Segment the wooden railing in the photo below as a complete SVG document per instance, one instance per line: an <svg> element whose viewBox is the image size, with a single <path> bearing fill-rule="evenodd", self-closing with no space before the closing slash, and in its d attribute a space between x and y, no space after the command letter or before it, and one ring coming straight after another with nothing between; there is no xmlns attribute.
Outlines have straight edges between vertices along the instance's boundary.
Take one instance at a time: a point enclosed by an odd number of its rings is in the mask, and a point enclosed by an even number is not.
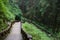
<svg viewBox="0 0 60 40"><path fill-rule="evenodd" d="M9 34L11 27L11 23L7 23L8 25L8 27L4 30L0 32L0 38L1 40L5 39L5 37Z"/></svg>
<svg viewBox="0 0 60 40"><path fill-rule="evenodd" d="M24 39L25 40L32 40L32 36L27 33L22 29L21 30L22 35Z"/></svg>
<svg viewBox="0 0 60 40"><path fill-rule="evenodd" d="M15 22L11 22L9 23L8 24L8 28L7 28L1 32L0 33L0 39L3 40L5 39L10 32L11 28L14 23ZM32 40L32 36L28 34L21 28L21 32L23 37L23 40Z"/></svg>

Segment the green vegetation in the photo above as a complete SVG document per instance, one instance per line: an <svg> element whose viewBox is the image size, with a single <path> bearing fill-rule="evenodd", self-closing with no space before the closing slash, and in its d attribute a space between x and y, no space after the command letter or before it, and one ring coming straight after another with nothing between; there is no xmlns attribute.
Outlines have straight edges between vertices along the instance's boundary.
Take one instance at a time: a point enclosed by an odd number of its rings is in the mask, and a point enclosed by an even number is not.
<svg viewBox="0 0 60 40"><path fill-rule="evenodd" d="M40 23L41 23L47 26L46 27L44 26L44 29L46 29L46 31L48 30L48 31L50 31L51 34L53 33L54 34L58 33L60 31L59 29L60 29L60 5L59 5L60 3L59 0L23 0L23 1L22 0L20 6L23 13L23 15L25 18L30 19L31 21L35 21L35 23L37 23L38 25L42 25ZM39 26L39 27L41 27ZM50 31L51 30L51 31Z"/></svg>
<svg viewBox="0 0 60 40"><path fill-rule="evenodd" d="M7 28L7 26L6 21L7 21L5 13L6 14L7 13L6 8L4 4L4 1L0 0L0 32L5 29ZM6 1L7 3L7 0Z"/></svg>
<svg viewBox="0 0 60 40"><path fill-rule="evenodd" d="M10 21L14 21L15 19L15 15L16 15L20 14L21 17L21 12L21 11L18 6L18 5L13 2L15 1L9 0L0 0L0 32L8 27L7 22Z"/></svg>
<svg viewBox="0 0 60 40"><path fill-rule="evenodd" d="M23 23L22 27L25 31L26 32L31 35L32 35L33 39L34 40L51 40L53 39L49 38L45 32L37 28L36 27L36 26L31 23L26 22L24 23Z"/></svg>
<svg viewBox="0 0 60 40"><path fill-rule="evenodd" d="M49 31L50 34L53 35L54 33L55 37L57 36L57 35L59 36L60 34L59 32L60 32L60 1L59 0L0 0L0 32L8 27L7 23L9 20L11 22L15 20L15 16L18 15L22 20L24 22L24 21L29 21L30 20L31 23L33 23L34 22L35 25L32 24L30 24L26 22L26 23L23 23L23 29L28 33L31 34L33 36L33 40L51 40L51 38L48 37L45 32L40 30L40 29L38 29L38 28L44 29L46 32ZM39 25L37 29L35 25ZM25 20L25 18L29 20ZM20 10L20 9L22 9ZM23 16L21 17L21 16ZM25 17L23 18L23 17ZM58 34L59 33L59 35ZM18 6L19 6L19 7ZM56 35L55 35L56 34Z"/></svg>

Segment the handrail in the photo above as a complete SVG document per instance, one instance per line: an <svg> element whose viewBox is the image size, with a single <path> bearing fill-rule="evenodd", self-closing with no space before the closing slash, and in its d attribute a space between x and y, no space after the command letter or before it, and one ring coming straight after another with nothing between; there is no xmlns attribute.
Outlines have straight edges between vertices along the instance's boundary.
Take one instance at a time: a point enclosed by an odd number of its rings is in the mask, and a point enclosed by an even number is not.
<svg viewBox="0 0 60 40"><path fill-rule="evenodd" d="M3 39L5 39L3 38L5 36L6 39L6 34L7 36L10 32L11 28L14 23L15 22L11 22L9 23L8 24L9 27L4 30L5 31L0 32L0 37ZM21 32L24 40L26 39L27 40L32 40L32 36L27 33L21 28ZM1 36L2 36L2 37L1 37Z"/></svg>
<svg viewBox="0 0 60 40"><path fill-rule="evenodd" d="M11 28L11 24L8 24L8 27L4 30L0 32L0 35L4 35L2 34L9 32L10 28Z"/></svg>
<svg viewBox="0 0 60 40"><path fill-rule="evenodd" d="M6 39L5 38L9 33L11 28L11 24L9 23L7 28L4 30L0 32L0 39L2 40Z"/></svg>
<svg viewBox="0 0 60 40"><path fill-rule="evenodd" d="M32 36L27 33L22 29L21 30L21 31L23 35L22 35L24 39L25 40L32 40Z"/></svg>

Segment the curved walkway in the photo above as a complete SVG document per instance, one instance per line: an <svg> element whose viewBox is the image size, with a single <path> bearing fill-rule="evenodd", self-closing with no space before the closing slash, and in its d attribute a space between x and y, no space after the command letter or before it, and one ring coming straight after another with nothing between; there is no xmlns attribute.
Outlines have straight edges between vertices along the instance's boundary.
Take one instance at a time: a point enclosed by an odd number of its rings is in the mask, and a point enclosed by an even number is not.
<svg viewBox="0 0 60 40"><path fill-rule="evenodd" d="M12 26L10 33L11 34L8 34L7 38L4 40L22 40L21 29L21 22L15 22Z"/></svg>

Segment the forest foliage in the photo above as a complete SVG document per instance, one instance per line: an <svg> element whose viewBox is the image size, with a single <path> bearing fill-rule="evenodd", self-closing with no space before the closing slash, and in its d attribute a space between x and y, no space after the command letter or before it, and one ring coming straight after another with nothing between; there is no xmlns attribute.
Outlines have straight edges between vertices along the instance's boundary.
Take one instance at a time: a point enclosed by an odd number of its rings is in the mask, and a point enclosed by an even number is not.
<svg viewBox="0 0 60 40"><path fill-rule="evenodd" d="M24 17L31 20L32 21L36 21L34 22L38 24L38 25L44 24L42 25L46 25L46 27L44 27L47 31L48 29L50 33L55 33L59 32L60 26L60 11L59 13L60 9L60 7L59 3L60 5L59 0L20 0L20 9L22 10L23 14ZM41 26L39 26L39 27L40 27Z"/></svg>
<svg viewBox="0 0 60 40"><path fill-rule="evenodd" d="M51 33L56 33L59 32L59 29L60 29L60 12L59 11L60 11L60 3L59 0L18 0L16 1L16 0L0 0L0 24L1 26L0 27L3 27L2 25L4 24L5 26L7 21L14 21L15 20L15 15L19 15L20 14L20 17L21 17L21 14L24 17L31 20L31 21L35 21L35 23L37 23L38 25L41 25L42 24L42 25L46 25L45 27L42 27L45 28L46 30L49 30ZM20 9L22 9L20 10ZM18 6L19 6L19 7ZM22 10L22 11L21 11ZM39 27L40 27L40 26Z"/></svg>
<svg viewBox="0 0 60 40"><path fill-rule="evenodd" d="M21 16L21 11L16 3L12 0L0 0L0 31L1 31L7 28L8 27L7 22L10 21L14 21L15 19L15 15L16 15L20 14Z"/></svg>

